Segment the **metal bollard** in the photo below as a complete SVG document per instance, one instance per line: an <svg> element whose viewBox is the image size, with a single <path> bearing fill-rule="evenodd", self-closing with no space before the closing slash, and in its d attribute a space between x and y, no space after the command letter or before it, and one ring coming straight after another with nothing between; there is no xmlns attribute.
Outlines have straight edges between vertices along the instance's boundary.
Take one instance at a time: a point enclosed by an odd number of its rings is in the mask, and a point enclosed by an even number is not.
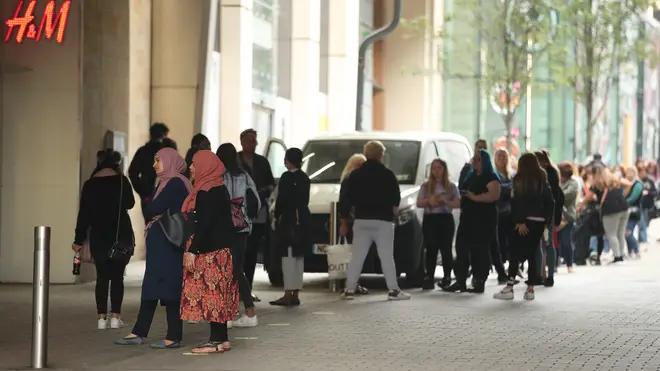
<svg viewBox="0 0 660 371"><path fill-rule="evenodd" d="M34 252L33 285L32 332L31 365L32 369L42 369L47 367L48 335L49 295L50 263L50 248L51 228L47 226L36 226L34 232Z"/></svg>

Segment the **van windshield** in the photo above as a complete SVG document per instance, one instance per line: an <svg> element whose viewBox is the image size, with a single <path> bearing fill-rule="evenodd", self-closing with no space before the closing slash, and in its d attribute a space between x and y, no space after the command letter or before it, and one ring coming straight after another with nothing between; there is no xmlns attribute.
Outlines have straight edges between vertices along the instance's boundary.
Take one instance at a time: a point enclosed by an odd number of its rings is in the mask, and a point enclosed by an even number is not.
<svg viewBox="0 0 660 371"><path fill-rule="evenodd" d="M363 153L363 148L368 140L319 140L317 141L309 141L303 149L304 159L303 169L310 177L312 183L339 183L346 163L353 154ZM384 164L394 172L400 184L414 184L416 175L421 144L417 141L393 140L382 140L386 149L384 157Z"/></svg>

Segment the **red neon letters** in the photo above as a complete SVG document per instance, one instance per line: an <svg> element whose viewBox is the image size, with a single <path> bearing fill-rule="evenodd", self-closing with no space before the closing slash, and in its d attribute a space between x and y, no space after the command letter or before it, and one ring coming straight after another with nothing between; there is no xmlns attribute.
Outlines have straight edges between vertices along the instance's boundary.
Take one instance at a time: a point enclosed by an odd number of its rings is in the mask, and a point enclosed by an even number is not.
<svg viewBox="0 0 660 371"><path fill-rule="evenodd" d="M46 39L51 40L54 35L57 43L62 44L68 20L69 12L71 4L70 0L64 1L60 7L59 11L56 11L56 1L52 0L47 3L45 8L43 17L38 26L35 22L34 12L37 5L37 0L31 0L27 2L27 7L21 16L24 1L19 1L13 17L5 21L7 27L5 38L5 44L11 40L13 31L17 30L15 39L17 43L21 43L26 39L32 39L36 42L40 41L43 35Z"/></svg>

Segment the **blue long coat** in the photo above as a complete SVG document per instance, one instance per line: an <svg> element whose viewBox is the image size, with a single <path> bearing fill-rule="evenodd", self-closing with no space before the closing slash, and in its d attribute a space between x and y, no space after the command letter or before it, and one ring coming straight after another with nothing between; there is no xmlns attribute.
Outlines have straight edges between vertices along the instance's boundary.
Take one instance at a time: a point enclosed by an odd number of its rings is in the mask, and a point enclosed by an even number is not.
<svg viewBox="0 0 660 371"><path fill-rule="evenodd" d="M146 268L142 286L142 300L160 300L162 304L169 302L179 302L182 290L183 270L183 251L169 242L164 234L160 225L157 221L147 230L146 247ZM167 184L157 198L146 204L144 211L146 216L149 220L169 209L172 214L180 211L183 202L188 195L188 191L181 179L173 178Z"/></svg>

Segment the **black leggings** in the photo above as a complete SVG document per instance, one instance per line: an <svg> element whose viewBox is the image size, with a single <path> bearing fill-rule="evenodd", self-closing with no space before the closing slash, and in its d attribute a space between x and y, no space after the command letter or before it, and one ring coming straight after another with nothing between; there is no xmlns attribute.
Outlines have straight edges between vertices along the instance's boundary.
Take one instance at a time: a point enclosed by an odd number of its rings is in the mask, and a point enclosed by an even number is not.
<svg viewBox="0 0 660 371"><path fill-rule="evenodd" d="M158 303L158 300L142 300L137 318L137 319L132 332L133 334L143 338L149 337L148 335ZM161 304L163 304L166 310L167 330L165 339L171 341L181 341L182 339L183 326L180 314L180 302L166 302Z"/></svg>
<svg viewBox="0 0 660 371"><path fill-rule="evenodd" d="M452 247L455 230L455 224L453 214L442 213L444 214L425 214L423 221L423 233L426 252L426 263L425 272L427 279L433 279L437 264L437 257L438 251L440 251L444 275L444 279L450 279L453 265L453 260Z"/></svg>
<svg viewBox="0 0 660 371"><path fill-rule="evenodd" d="M500 256L503 263L509 261L510 251L510 242L511 234L514 228L510 212L504 212L498 214L497 238Z"/></svg>
<svg viewBox="0 0 660 371"><path fill-rule="evenodd" d="M269 223L253 223L251 233L247 239L247 243L245 251L245 259L243 265L243 270L250 286L252 288L255 273L258 256L258 252L265 243L268 243L268 236L270 232ZM270 257L267 251L271 248L267 244L264 253L264 261L265 263L269 262Z"/></svg>
<svg viewBox="0 0 660 371"><path fill-rule="evenodd" d="M111 313L120 314L124 295L124 273L126 265L108 259L95 261L95 265L97 278L95 289L95 296L97 308L97 313L105 315L108 313L108 295L110 292Z"/></svg>
<svg viewBox="0 0 660 371"><path fill-rule="evenodd" d="M540 251L540 243L546 228L546 223L542 221L538 221L526 220L525 223L528 229L528 233L524 236L515 231L511 234L511 253L508 276L510 281L515 281L519 268L521 262L528 261L528 277L527 284L532 286L541 284L541 276L536 263L537 255Z"/></svg>
<svg viewBox="0 0 660 371"><path fill-rule="evenodd" d="M229 341L227 323L210 322L210 337L209 341L212 343L221 342L225 342Z"/></svg>
<svg viewBox="0 0 660 371"><path fill-rule="evenodd" d="M243 302L246 309L253 308L254 304L251 293L251 286L243 270L245 257L246 245L248 237L248 233L238 233L235 239L234 244L231 249L233 265L233 272L234 278L238 283L240 297Z"/></svg>
<svg viewBox="0 0 660 371"><path fill-rule="evenodd" d="M490 215L483 213L473 216L463 211L457 232L456 249L457 254L455 272L457 282L465 285L471 265L474 278L482 282L485 282L489 274L491 264L490 259L490 245L495 234L496 228L496 214Z"/></svg>

